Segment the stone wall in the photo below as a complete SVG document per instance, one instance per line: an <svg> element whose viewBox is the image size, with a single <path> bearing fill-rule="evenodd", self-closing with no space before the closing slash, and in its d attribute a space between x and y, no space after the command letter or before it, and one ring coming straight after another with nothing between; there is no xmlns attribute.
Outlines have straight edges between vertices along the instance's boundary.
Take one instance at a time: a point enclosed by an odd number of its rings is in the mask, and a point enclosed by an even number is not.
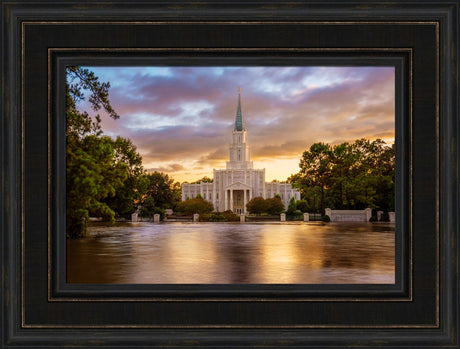
<svg viewBox="0 0 460 349"><path fill-rule="evenodd" d="M372 211L369 207L364 210L332 210L326 207L325 214L329 216L332 222L368 222L372 215Z"/></svg>

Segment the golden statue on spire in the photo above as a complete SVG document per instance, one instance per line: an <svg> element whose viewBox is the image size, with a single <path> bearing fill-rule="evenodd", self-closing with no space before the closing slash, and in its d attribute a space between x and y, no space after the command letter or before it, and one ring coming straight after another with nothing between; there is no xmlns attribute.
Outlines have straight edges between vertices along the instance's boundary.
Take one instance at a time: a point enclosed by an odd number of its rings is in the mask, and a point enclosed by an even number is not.
<svg viewBox="0 0 460 349"><path fill-rule="evenodd" d="M239 91L239 93L241 93L241 89L242 88L238 87Z"/></svg>

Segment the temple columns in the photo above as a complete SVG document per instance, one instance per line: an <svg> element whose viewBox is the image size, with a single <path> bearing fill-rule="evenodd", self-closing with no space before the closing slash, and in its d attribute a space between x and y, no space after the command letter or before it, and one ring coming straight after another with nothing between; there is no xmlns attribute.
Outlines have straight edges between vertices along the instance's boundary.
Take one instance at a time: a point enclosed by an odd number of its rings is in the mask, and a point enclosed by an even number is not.
<svg viewBox="0 0 460 349"><path fill-rule="evenodd" d="M233 190L230 190L230 209L233 213Z"/></svg>

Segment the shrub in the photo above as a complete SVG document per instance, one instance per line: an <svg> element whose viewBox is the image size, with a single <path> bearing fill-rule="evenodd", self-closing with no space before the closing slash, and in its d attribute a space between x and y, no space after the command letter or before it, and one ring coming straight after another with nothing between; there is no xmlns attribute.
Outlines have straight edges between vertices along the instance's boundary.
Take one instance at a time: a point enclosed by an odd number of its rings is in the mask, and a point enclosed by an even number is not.
<svg viewBox="0 0 460 349"><path fill-rule="evenodd" d="M152 218L154 214L160 214L160 219L163 220L164 220L165 216L166 216L165 209L159 207L155 207L154 211L152 215Z"/></svg>
<svg viewBox="0 0 460 349"><path fill-rule="evenodd" d="M201 214L199 217L199 221L204 222L216 222L223 221L224 219L222 215L218 212L217 213Z"/></svg>
<svg viewBox="0 0 460 349"><path fill-rule="evenodd" d="M192 199L191 199L178 203L176 207L176 210L183 213L190 214L198 213L199 214L209 213L213 211L214 207L213 207L212 203L209 202L201 198L197 197Z"/></svg>
<svg viewBox="0 0 460 349"><path fill-rule="evenodd" d="M230 210L228 210L223 212L223 215L225 219L225 221L239 221L240 219L239 215L236 214Z"/></svg>
<svg viewBox="0 0 460 349"><path fill-rule="evenodd" d="M275 215L280 213L284 210L284 206L279 195L272 198L266 199L261 198L263 197L256 197L252 199L247 203L246 207L249 213L254 214L264 214Z"/></svg>
<svg viewBox="0 0 460 349"><path fill-rule="evenodd" d="M308 212L309 208L308 207L308 202L305 200L298 200L296 203L297 210L301 211L302 213L307 212Z"/></svg>
<svg viewBox="0 0 460 349"><path fill-rule="evenodd" d="M324 222L328 222L327 223L331 221L329 216L328 215L324 215L321 220Z"/></svg>
<svg viewBox="0 0 460 349"><path fill-rule="evenodd" d="M295 198L293 197L291 197L288 207L287 211L285 212L289 215L293 215L295 214L297 209L296 204Z"/></svg>
<svg viewBox="0 0 460 349"><path fill-rule="evenodd" d="M268 211L268 206L266 200L261 197L253 197L246 205L246 207L249 213L254 214L260 214Z"/></svg>
<svg viewBox="0 0 460 349"><path fill-rule="evenodd" d="M377 222L377 217L375 216L371 216L369 220L369 222Z"/></svg>
<svg viewBox="0 0 460 349"><path fill-rule="evenodd" d="M266 199L266 201L268 205L267 209L267 213L274 215L279 214L284 210L284 206L279 196L276 196L273 198Z"/></svg>
<svg viewBox="0 0 460 349"><path fill-rule="evenodd" d="M223 212L205 213L200 215L199 220L205 222L224 222L239 221L240 219L238 215L234 213L230 210L226 210L228 211Z"/></svg>

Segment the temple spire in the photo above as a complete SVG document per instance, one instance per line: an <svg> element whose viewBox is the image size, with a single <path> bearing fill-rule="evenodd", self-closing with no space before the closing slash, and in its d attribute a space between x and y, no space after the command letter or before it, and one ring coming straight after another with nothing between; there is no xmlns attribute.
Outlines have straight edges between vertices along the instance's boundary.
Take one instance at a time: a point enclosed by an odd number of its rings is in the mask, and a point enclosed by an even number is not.
<svg viewBox="0 0 460 349"><path fill-rule="evenodd" d="M241 89L242 88L238 87L239 91L238 100L238 104L236 116L234 131L245 131L244 126L241 109L241 99L240 97Z"/></svg>

